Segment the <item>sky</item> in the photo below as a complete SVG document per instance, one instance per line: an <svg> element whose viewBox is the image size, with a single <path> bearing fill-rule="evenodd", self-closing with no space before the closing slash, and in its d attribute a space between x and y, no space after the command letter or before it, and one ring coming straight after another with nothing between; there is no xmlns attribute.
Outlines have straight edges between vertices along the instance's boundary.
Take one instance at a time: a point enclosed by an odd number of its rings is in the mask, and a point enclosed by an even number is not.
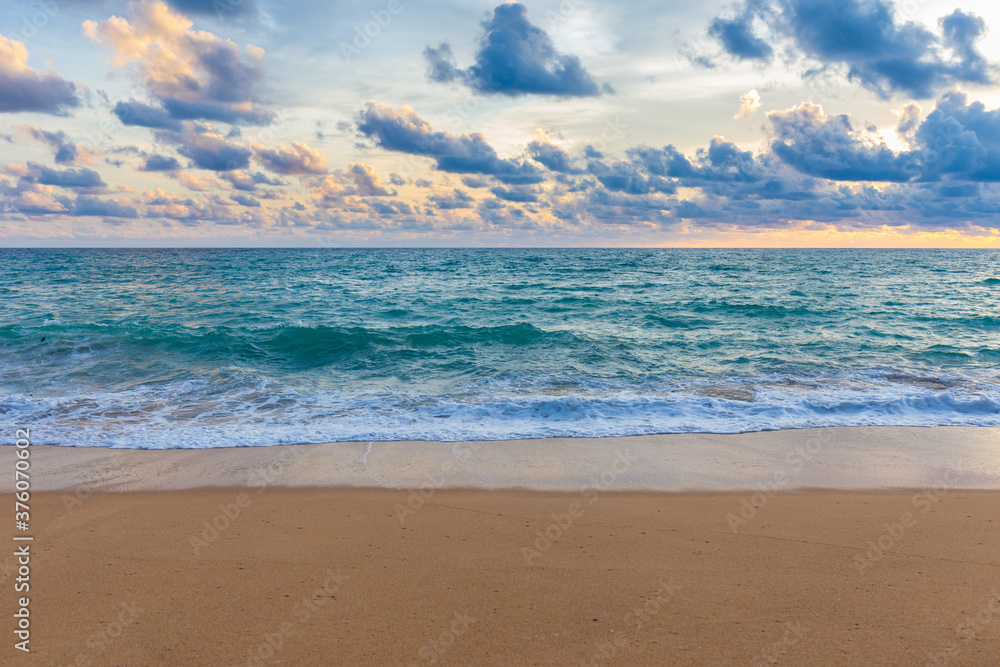
<svg viewBox="0 0 1000 667"><path fill-rule="evenodd" d="M0 236L3 246L305 246L1000 247L1000 38L1000 6L990 1L748 0L721 2L555 0L501 3L448 0L6 0L0 10Z"/></svg>

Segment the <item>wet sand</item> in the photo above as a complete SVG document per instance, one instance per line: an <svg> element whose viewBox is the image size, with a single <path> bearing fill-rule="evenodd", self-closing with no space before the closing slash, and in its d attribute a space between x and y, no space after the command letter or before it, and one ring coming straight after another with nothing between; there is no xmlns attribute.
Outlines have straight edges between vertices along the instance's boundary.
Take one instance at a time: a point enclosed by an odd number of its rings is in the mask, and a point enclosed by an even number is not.
<svg viewBox="0 0 1000 667"><path fill-rule="evenodd" d="M33 490L146 491L227 486L434 488L522 488L551 491L575 491L600 484L615 490L708 491L815 488L838 489L911 489L945 482L952 488L1000 489L1000 428L958 427L861 427L808 429L732 434L675 434L611 438L568 438L475 442L353 442L261 447L155 450L52 446L32 440ZM13 470L13 447L0 447L0 470ZM13 490L13 476L0 476L0 491Z"/></svg>

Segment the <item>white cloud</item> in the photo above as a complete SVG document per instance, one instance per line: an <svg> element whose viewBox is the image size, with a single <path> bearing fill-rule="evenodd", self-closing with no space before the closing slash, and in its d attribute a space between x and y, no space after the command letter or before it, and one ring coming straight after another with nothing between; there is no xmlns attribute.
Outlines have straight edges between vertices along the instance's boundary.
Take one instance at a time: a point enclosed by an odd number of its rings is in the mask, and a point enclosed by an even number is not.
<svg viewBox="0 0 1000 667"><path fill-rule="evenodd" d="M734 120L741 120L748 119L754 115L762 106L762 100L757 90L754 89L740 96L741 105L738 111L734 116Z"/></svg>

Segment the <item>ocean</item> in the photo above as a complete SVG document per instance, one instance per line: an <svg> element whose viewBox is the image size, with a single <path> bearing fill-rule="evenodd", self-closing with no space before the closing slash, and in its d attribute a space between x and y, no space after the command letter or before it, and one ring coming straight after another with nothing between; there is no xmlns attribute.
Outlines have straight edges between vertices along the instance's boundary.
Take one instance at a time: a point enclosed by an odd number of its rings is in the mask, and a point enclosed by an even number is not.
<svg viewBox="0 0 1000 667"><path fill-rule="evenodd" d="M11 438L15 428L31 428L32 443L143 448L195 448L377 440L442 440L612 436L684 432L738 432L822 426L885 425L1000 425L1000 252L991 250L589 249L20 249L0 250L0 421Z"/></svg>

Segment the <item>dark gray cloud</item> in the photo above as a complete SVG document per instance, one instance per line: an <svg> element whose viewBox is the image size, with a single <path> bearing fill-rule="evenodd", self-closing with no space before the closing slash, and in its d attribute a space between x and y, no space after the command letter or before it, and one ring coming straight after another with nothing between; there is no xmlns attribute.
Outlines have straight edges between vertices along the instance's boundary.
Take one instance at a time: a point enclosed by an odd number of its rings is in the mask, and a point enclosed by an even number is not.
<svg viewBox="0 0 1000 667"><path fill-rule="evenodd" d="M981 102L970 102L964 93L951 92L939 99L934 109L921 121L914 105L906 109L897 128L898 134L909 142L910 150L895 152L881 141L856 129L848 115L826 116L818 106L806 104L787 110L768 113L774 136L770 149L786 163L804 174L839 181L925 182L946 181L964 181L975 182L1000 180L1000 110L987 110ZM970 191L969 187L948 185L946 192Z"/></svg>
<svg viewBox="0 0 1000 667"><path fill-rule="evenodd" d="M499 158L492 146L487 143L481 134L454 135L447 132L433 131L430 125L408 107L394 109L370 101L362 113L356 127L364 136L374 139L382 148L417 155L421 155L434 159L438 170L454 173L479 174L492 176L505 183L537 183L544 179L539 169L525 162Z"/></svg>
<svg viewBox="0 0 1000 667"><path fill-rule="evenodd" d="M425 49L424 56L428 63L428 76L433 82L459 82L480 93L514 96L529 94L553 95L567 97L595 96L601 94L601 89L584 67L577 56L560 54L547 33L530 22L526 6L519 3L507 3L496 6L492 18L483 23L484 33L480 39L474 64L465 70L456 66L450 46L446 43Z"/></svg>
<svg viewBox="0 0 1000 667"><path fill-rule="evenodd" d="M235 193L230 196L234 201L244 207L259 208L261 205L257 199L249 195L239 193Z"/></svg>
<svg viewBox="0 0 1000 667"><path fill-rule="evenodd" d="M20 127L33 139L48 144L53 152L54 161L58 164L74 164L81 155L75 144L64 131L47 131L35 126L26 124Z"/></svg>
<svg viewBox="0 0 1000 667"><path fill-rule="evenodd" d="M577 173L581 170L574 167L567 152L559 146L552 143L545 137L536 137L527 146L528 154L532 159L553 171L565 173Z"/></svg>
<svg viewBox="0 0 1000 667"><path fill-rule="evenodd" d="M477 176L464 176L462 179L462 183L467 187L476 189L489 187L492 181L488 178Z"/></svg>
<svg viewBox="0 0 1000 667"><path fill-rule="evenodd" d="M773 49L768 43L753 32L753 23L755 16L766 11L766 7L756 0L750 0L744 7L740 15L731 19L719 17L713 20L709 27L709 35L718 39L727 53L740 60L755 60L768 61L773 57Z"/></svg>
<svg viewBox="0 0 1000 667"><path fill-rule="evenodd" d="M659 149L646 146L639 146L628 150L626 154L634 163L642 165L651 175L676 179L676 184L691 187L703 187L709 184L730 182L753 183L761 180L764 176L764 167L751 151L742 151L734 144L718 137L713 137L707 149L699 149L692 161L672 145Z"/></svg>
<svg viewBox="0 0 1000 667"><path fill-rule="evenodd" d="M410 204L397 200L371 199L366 202L369 208L377 213L385 215L411 215L414 211Z"/></svg>
<svg viewBox="0 0 1000 667"><path fill-rule="evenodd" d="M280 186L287 185L287 183L279 178L269 176L261 172L255 172L252 177L254 182L260 185Z"/></svg>
<svg viewBox="0 0 1000 667"><path fill-rule="evenodd" d="M245 108L209 101L192 102L176 98L161 99L162 106L151 105L131 99L127 102L118 102L112 110L123 124L162 129L179 129L182 120L210 120L231 123L244 123L254 125L264 125L270 123L273 117L273 113L258 106L252 106Z"/></svg>
<svg viewBox="0 0 1000 667"><path fill-rule="evenodd" d="M935 180L1000 181L1000 109L987 110L983 103L976 101L970 103L966 94L952 91L939 98L935 108L914 130L909 123L901 122L899 133L917 145L915 153L921 169L921 180Z"/></svg>
<svg viewBox="0 0 1000 667"><path fill-rule="evenodd" d="M588 171L593 174L602 185L609 190L619 192L636 195L646 194L657 191L673 193L676 189L676 184L658 175L650 173L639 164L630 160L619 160L610 162L593 161L588 164Z"/></svg>
<svg viewBox="0 0 1000 667"><path fill-rule="evenodd" d="M460 189L455 189L448 193L435 193L427 198L436 208L444 210L467 209L472 209L475 205L475 199Z"/></svg>
<svg viewBox="0 0 1000 667"><path fill-rule="evenodd" d="M173 117L164 109L130 99L126 102L118 102L112 110L123 124L157 129L180 130L182 126L181 122Z"/></svg>
<svg viewBox="0 0 1000 667"><path fill-rule="evenodd" d="M155 154L149 156L146 160L141 170L150 172L161 171L173 171L180 168L180 164L178 160L171 156L164 156Z"/></svg>
<svg viewBox="0 0 1000 667"><path fill-rule="evenodd" d="M775 135L770 147L782 160L802 173L832 180L901 182L910 181L916 174L911 153L897 154L883 143L876 144L865 142L847 114L826 116L820 107L807 103L789 110L768 113Z"/></svg>
<svg viewBox="0 0 1000 667"><path fill-rule="evenodd" d="M492 194L499 199L506 201L520 203L532 203L538 201L538 192L533 186L514 186L509 188L498 186L491 189Z"/></svg>
<svg viewBox="0 0 1000 667"><path fill-rule="evenodd" d="M27 167L32 174L30 178L40 184L73 189L92 189L103 188L107 185L98 172L86 168L58 170L32 162L28 162Z"/></svg>
<svg viewBox="0 0 1000 667"><path fill-rule="evenodd" d="M233 17L248 17L257 15L258 9L256 0L166 0L168 4L177 10L187 15L212 16L221 19Z"/></svg>
<svg viewBox="0 0 1000 667"><path fill-rule="evenodd" d="M181 132L162 130L156 132L157 140L176 145L180 154L192 160L195 166L204 169L216 171L227 171L247 168L253 151L245 146L229 142L221 135L216 132L207 124L186 122Z"/></svg>
<svg viewBox="0 0 1000 667"><path fill-rule="evenodd" d="M266 192L258 189L259 185L283 186L288 184L278 178L271 177L259 171L252 174L238 170L221 172L220 177L229 182L236 190L248 192L254 192L262 197L266 196Z"/></svg>
<svg viewBox="0 0 1000 667"><path fill-rule="evenodd" d="M188 120L204 120L217 121L234 124L239 123L251 125L266 125L272 122L274 115L271 111L256 105L245 108L217 100L191 101L173 97L163 99L162 103L168 114L175 119Z"/></svg>
<svg viewBox="0 0 1000 667"><path fill-rule="evenodd" d="M65 80L53 72L39 73L26 65L28 52L24 44L0 35L0 112L14 113L23 112L32 112L65 115L68 110L81 105L74 83Z"/></svg>
<svg viewBox="0 0 1000 667"><path fill-rule="evenodd" d="M820 63L822 67L845 67L848 77L884 98L899 92L919 98L932 97L936 92L956 83L988 84L997 81L997 68L983 57L976 46L987 30L984 21L974 15L957 10L939 21L940 33L934 33L918 23L899 21L889 0L765 0L744 4L733 19L716 18L709 28L710 34L718 39L726 53L736 58L763 61L771 60L773 51L765 38L753 32L755 19L767 25L770 39L789 43L793 52L802 54Z"/></svg>
<svg viewBox="0 0 1000 667"><path fill-rule="evenodd" d="M106 200L89 196L80 196L74 201L70 210L70 214L76 216L92 216L133 219L138 217L138 212L136 208L128 205L124 205L115 199Z"/></svg>

